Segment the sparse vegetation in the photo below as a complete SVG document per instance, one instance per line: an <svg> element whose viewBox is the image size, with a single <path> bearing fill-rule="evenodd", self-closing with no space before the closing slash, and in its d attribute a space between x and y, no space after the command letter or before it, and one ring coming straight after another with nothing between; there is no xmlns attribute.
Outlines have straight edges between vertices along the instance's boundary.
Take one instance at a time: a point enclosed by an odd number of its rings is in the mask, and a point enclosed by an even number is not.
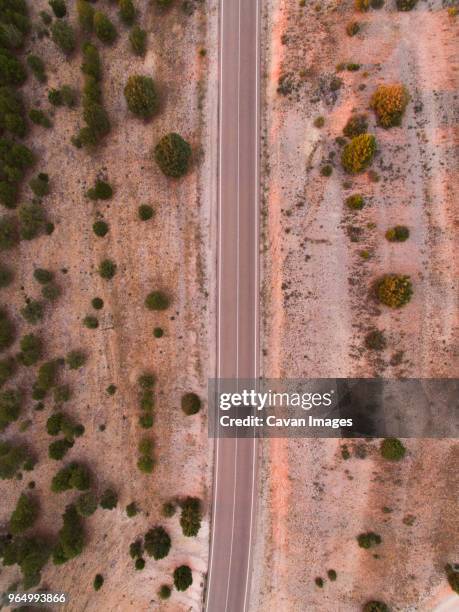
<svg viewBox="0 0 459 612"><path fill-rule="evenodd" d="M56 20L51 26L51 34L53 42L61 49L65 55L71 55L76 47L76 39L74 30L66 21L60 20Z"/></svg>
<svg viewBox="0 0 459 612"><path fill-rule="evenodd" d="M404 12L412 10L416 5L417 4L417 0L396 0L396 5L398 10Z"/></svg>
<svg viewBox="0 0 459 612"><path fill-rule="evenodd" d="M108 17L104 13L100 11L96 11L94 15L93 22L94 31L96 35L103 44L109 45L113 44L117 37L117 32L115 27Z"/></svg>
<svg viewBox="0 0 459 612"><path fill-rule="evenodd" d="M27 58L27 64L38 81L42 83L46 82L47 79L46 74L45 65L42 59L34 54L30 54Z"/></svg>
<svg viewBox="0 0 459 612"><path fill-rule="evenodd" d="M370 350L381 351L386 347L387 343L383 332L377 329L375 329L368 332L365 337L365 344L366 348Z"/></svg>
<svg viewBox="0 0 459 612"><path fill-rule="evenodd" d="M355 114L351 115L343 129L343 134L349 138L353 138L362 134L365 134L368 128L367 115L363 114Z"/></svg>
<svg viewBox="0 0 459 612"><path fill-rule="evenodd" d="M399 225L392 228L388 229L385 235L386 239L391 242L403 242L407 240L410 234L409 229L405 226L401 226Z"/></svg>
<svg viewBox="0 0 459 612"><path fill-rule="evenodd" d="M146 52L147 40L147 32L136 25L132 29L129 35L129 39L133 53L139 56L144 56Z"/></svg>

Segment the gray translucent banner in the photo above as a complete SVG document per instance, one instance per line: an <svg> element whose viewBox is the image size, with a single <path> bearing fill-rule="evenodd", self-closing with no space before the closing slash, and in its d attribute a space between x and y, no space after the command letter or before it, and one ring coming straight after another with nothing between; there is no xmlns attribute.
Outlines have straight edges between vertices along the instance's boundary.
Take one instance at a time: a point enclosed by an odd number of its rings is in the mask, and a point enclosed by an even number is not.
<svg viewBox="0 0 459 612"><path fill-rule="evenodd" d="M208 392L209 418L209 437L250 438L256 437L333 438L371 437L426 438L457 438L459 430L459 379L365 379L310 379L294 380L266 379L261 380L209 379Z"/></svg>

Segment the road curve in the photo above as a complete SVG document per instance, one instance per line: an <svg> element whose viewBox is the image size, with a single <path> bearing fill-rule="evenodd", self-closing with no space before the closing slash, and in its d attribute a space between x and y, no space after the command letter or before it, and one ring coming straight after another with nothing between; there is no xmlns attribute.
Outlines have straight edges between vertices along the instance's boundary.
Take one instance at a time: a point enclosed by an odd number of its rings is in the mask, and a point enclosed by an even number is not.
<svg viewBox="0 0 459 612"><path fill-rule="evenodd" d="M259 275L258 187L259 183L259 0L220 0L219 95L219 169L218 188L217 378L245 379L258 377L259 337L258 329ZM215 442L212 523L212 531L205 608L207 612L246 612L249 608L251 565L251 554L256 496L257 444L255 439L233 439L216 437Z"/></svg>

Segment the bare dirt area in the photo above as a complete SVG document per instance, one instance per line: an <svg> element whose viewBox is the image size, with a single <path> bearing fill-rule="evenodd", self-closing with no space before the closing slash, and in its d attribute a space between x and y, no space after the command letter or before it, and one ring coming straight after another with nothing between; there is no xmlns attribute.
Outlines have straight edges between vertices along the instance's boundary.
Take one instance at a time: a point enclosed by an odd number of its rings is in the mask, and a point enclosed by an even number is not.
<svg viewBox="0 0 459 612"><path fill-rule="evenodd" d="M93 153L75 148L69 140L83 124L81 107L52 109L47 100L48 89L68 84L81 91L83 84L80 47L67 61L49 38L28 37L26 52L38 53L45 62L49 81L44 86L30 76L23 90L28 104L52 114L53 129L34 126L25 142L39 158L33 172L47 172L52 191L45 201L47 216L56 225L53 234L24 242L1 258L15 267L15 283L2 291L1 300L15 321L20 334L41 332L47 359L65 356L72 348L85 351L89 360L79 371L66 371L61 381L69 384L74 394L64 411L86 428L83 436L77 439L62 462L49 459L47 447L53 439L46 433L46 420L53 411L52 399L44 399L45 410L36 412L29 393L37 368L21 368L8 385L22 385L28 397L18 422L10 425L3 438L27 442L39 462L19 480L2 481L1 523L5 526L21 491L33 480L41 509L35 531L46 537L55 538L65 506L75 500L77 492L50 493L51 478L63 464L78 460L89 467L97 493L111 486L120 496L115 510L98 509L84 524L86 547L81 555L58 567L49 561L42 573L41 587L69 594L68 610L200 610L207 561L210 458L205 409L195 416L185 416L180 408L181 395L191 391L204 398L213 344L209 295L213 290L210 225L213 190L210 125L216 112L212 92L208 95L208 79L215 69L216 2L187 2L191 9L187 14L178 2L163 12L149 2L137 0L138 22L149 33L145 58L137 57L129 51L128 29L120 23L115 4L105 3L100 8L114 21L120 35L113 46L104 46L92 36L101 53L103 100L113 126L110 133ZM167 132L179 132L192 146L192 165L187 175L179 180L165 178L152 158L151 149ZM137 73L153 77L160 96L160 112L147 123L128 111L122 90L129 75ZM37 327L26 324L18 314L26 297L39 298L40 287L32 275L36 267L52 270L63 293L56 303L46 306L45 318ZM136 571L128 546L157 524L168 530L172 541L171 553L159 562L145 554L145 570ZM182 535L178 513L167 519L161 513L164 502L190 495L202 499L203 523L196 539ZM140 428L138 376L147 371L156 375L153 429ZM183 593L173 590L170 601L160 602L157 593L162 584L172 585L172 571L183 563L192 569L193 585ZM137 467L139 441L145 437L153 439L156 464L152 474L142 474ZM98 177L109 181L115 192L111 200L93 202L84 195ZM152 312L143 305L148 292L163 290L172 298L168 310ZM112 281L103 280L97 272L100 261L109 258L116 262L117 271ZM2 592L21 577L16 565L1 570L0 581ZM156 211L152 220L140 222L137 211L139 204L150 204ZM101 239L93 234L92 223L103 218L110 225L107 235ZM39 22L39 10L50 10L47 1L29 2L33 23ZM99 328L87 330L82 321L87 315L97 315ZM67 2L69 22L77 28L75 3ZM141 512L128 519L125 507L134 500ZM92 583L97 572L104 576L104 586L96 593ZM90 300L98 296L104 300L104 309L94 312ZM165 332L161 339L152 335L156 326ZM19 430L24 420L32 421L25 433ZM113 396L105 392L109 384L118 388Z"/></svg>
<svg viewBox="0 0 459 612"><path fill-rule="evenodd" d="M263 208L264 268L264 378L360 377L455 377L457 373L457 231L458 90L457 22L439 2L419 2L413 11L400 13L390 1L382 9L359 13L350 2L317 4L285 0L273 0L264 7L264 117L263 150L265 175ZM369 600L385 601L391 610L415 611L433 610L452 594L443 569L457 551L457 516L454 499L457 494L458 446L451 440L404 440L408 455L394 464L381 458L378 440L348 443L349 460L340 440L278 440L264 442L253 597L253 610L276 608L289 611L358 610ZM352 113L366 113L367 131L375 136L378 150L369 171L349 176L341 167L343 128ZM411 96L400 127L380 128L370 107L370 97L380 84L403 83ZM409 275L414 290L410 303L397 310L376 303L371 290L377 278L390 273ZM396 225L408 226L410 234L406 242L388 242L385 231ZM371 550L358 547L357 535L372 531L380 535L382 542ZM379 329L386 340L382 350L370 350L365 343L367 333ZM365 196L362 210L349 210L344 201L355 192ZM361 29L353 36L346 35L346 25L357 21ZM327 570L336 570L337 580L330 579Z"/></svg>

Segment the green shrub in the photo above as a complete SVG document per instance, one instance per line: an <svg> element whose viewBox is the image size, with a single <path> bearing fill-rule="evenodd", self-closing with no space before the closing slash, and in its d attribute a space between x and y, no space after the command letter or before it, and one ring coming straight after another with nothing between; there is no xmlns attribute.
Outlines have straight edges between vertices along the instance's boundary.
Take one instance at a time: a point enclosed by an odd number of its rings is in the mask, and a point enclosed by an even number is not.
<svg viewBox="0 0 459 612"><path fill-rule="evenodd" d="M47 432L50 435L54 436L58 435L61 431L62 424L64 416L64 414L60 412L56 412L58 413L54 413L48 418L46 426Z"/></svg>
<svg viewBox="0 0 459 612"><path fill-rule="evenodd" d="M5 441L0 441L0 479L13 479L20 469L26 469L26 465L34 465L25 446Z"/></svg>
<svg viewBox="0 0 459 612"><path fill-rule="evenodd" d="M38 516L38 505L35 499L23 493L19 498L15 508L10 518L9 527L10 532L14 535L18 535L24 532L34 524Z"/></svg>
<svg viewBox="0 0 459 612"><path fill-rule="evenodd" d="M367 115L363 114L355 114L351 115L343 129L343 134L349 138L353 138L362 134L366 133L368 126Z"/></svg>
<svg viewBox="0 0 459 612"><path fill-rule="evenodd" d="M45 65L42 59L34 54L27 55L27 63L29 67L38 81L42 82L46 82L47 78L46 74Z"/></svg>
<svg viewBox="0 0 459 612"><path fill-rule="evenodd" d="M50 390L50 389L56 385L58 373L59 364L58 360L52 360L42 364L38 370L37 383L38 387L46 391Z"/></svg>
<svg viewBox="0 0 459 612"><path fill-rule="evenodd" d="M58 535L58 542L53 551L53 563L59 565L79 555L83 551L84 545L84 534L82 521L74 505L68 505L65 510L63 517L63 525Z"/></svg>
<svg viewBox="0 0 459 612"><path fill-rule="evenodd" d="M63 85L61 89L51 89L48 93L48 99L51 104L55 106L60 106L64 105L72 109L76 105L77 99L77 94L75 90L71 86L67 85Z"/></svg>
<svg viewBox="0 0 459 612"><path fill-rule="evenodd" d="M455 593L459 594L459 568L458 564L447 564L445 567L446 576L449 584L452 589Z"/></svg>
<svg viewBox="0 0 459 612"><path fill-rule="evenodd" d="M362 612L390 612L389 608L385 603L378 601L373 600L373 601L366 602L362 608Z"/></svg>
<svg viewBox="0 0 459 612"><path fill-rule="evenodd" d="M52 22L52 17L48 12L44 11L40 11L40 13L39 14L42 20L42 22L46 25L50 25Z"/></svg>
<svg viewBox="0 0 459 612"><path fill-rule="evenodd" d="M12 23L0 23L0 47L5 47L11 50L19 49L22 45L24 41L24 37L22 32Z"/></svg>
<svg viewBox="0 0 459 612"><path fill-rule="evenodd" d="M155 382L155 376L148 372L146 372L139 376L138 381L138 385L143 389L150 389L154 386Z"/></svg>
<svg viewBox="0 0 459 612"><path fill-rule="evenodd" d="M9 390L0 391L0 432L4 431L8 426L10 424L18 420L22 407L22 397L18 390L8 389Z"/></svg>
<svg viewBox="0 0 459 612"><path fill-rule="evenodd" d="M188 170L191 154L191 147L181 136L175 133L169 133L162 138L155 147L154 152L154 156L156 161L163 173L167 176L177 178L185 175Z"/></svg>
<svg viewBox="0 0 459 612"><path fill-rule="evenodd" d="M148 389L143 391L140 397L140 406L142 410L146 411L150 411L153 409L154 405L154 396L152 391Z"/></svg>
<svg viewBox="0 0 459 612"><path fill-rule="evenodd" d="M136 16L136 11L132 0L118 0L119 9L119 15L121 20L127 25L131 25L134 23Z"/></svg>
<svg viewBox="0 0 459 612"><path fill-rule="evenodd" d="M109 488L102 493L100 505L103 509L110 510L114 509L117 505L118 501L118 496L116 492Z"/></svg>
<svg viewBox="0 0 459 612"><path fill-rule="evenodd" d="M131 75L128 80L124 89L124 94L129 110L136 115L142 118L147 119L152 117L158 109L158 98L153 80L149 77L140 75Z"/></svg>
<svg viewBox="0 0 459 612"><path fill-rule="evenodd" d="M152 414L142 414L139 418L139 425L144 429L149 429L153 426L154 422L154 418Z"/></svg>
<svg viewBox="0 0 459 612"><path fill-rule="evenodd" d="M403 242L407 240L410 234L409 229L405 226L395 226L395 227L388 229L385 235L386 239L391 242Z"/></svg>
<svg viewBox="0 0 459 612"><path fill-rule="evenodd" d="M56 386L53 393L54 401L58 406L70 400L72 396L72 392L70 386L67 384Z"/></svg>
<svg viewBox="0 0 459 612"><path fill-rule="evenodd" d="M129 553L132 559L138 558L142 555L143 549L142 541L140 540L136 540L130 544Z"/></svg>
<svg viewBox="0 0 459 612"><path fill-rule="evenodd" d="M99 325L99 321L98 320L95 316L89 315L83 319L83 324L86 328L91 329L97 329Z"/></svg>
<svg viewBox="0 0 459 612"><path fill-rule="evenodd" d="M102 92L100 82L96 80L93 76L86 76L85 83L83 89L83 102L84 108L94 103L100 105L102 100Z"/></svg>
<svg viewBox="0 0 459 612"><path fill-rule="evenodd" d="M406 453L406 449L400 440L396 438L386 438L381 442L380 447L380 451L383 458L387 460L394 461L399 461L404 458Z"/></svg>
<svg viewBox="0 0 459 612"><path fill-rule="evenodd" d="M104 580L103 576L100 574L96 574L96 575L93 582L93 587L95 591L98 591L103 586Z"/></svg>
<svg viewBox="0 0 459 612"><path fill-rule="evenodd" d="M28 202L21 205L18 210L19 226L20 237L24 240L31 240L37 237L43 229L46 220L44 208L38 202Z"/></svg>
<svg viewBox="0 0 459 612"><path fill-rule="evenodd" d="M169 501L170 502L165 502L162 507L162 515L167 518L171 518L175 514L176 510L176 506L173 502Z"/></svg>
<svg viewBox="0 0 459 612"><path fill-rule="evenodd" d="M333 569L329 569L327 572L327 574L328 578L332 581L336 581L337 577L337 574L335 570Z"/></svg>
<svg viewBox="0 0 459 612"><path fill-rule="evenodd" d="M382 541L381 536L373 532L368 532L360 534L357 538L358 545L363 548L368 549L375 545L379 545Z"/></svg>
<svg viewBox="0 0 459 612"><path fill-rule="evenodd" d="M6 49L0 49L0 86L8 85L19 86L23 84L27 78L27 74L25 69L21 62L9 51Z"/></svg>
<svg viewBox="0 0 459 612"><path fill-rule="evenodd" d="M112 260L106 259L101 262L99 266L99 275L104 279L108 280L112 279L115 275L117 270L117 266Z"/></svg>
<svg viewBox="0 0 459 612"><path fill-rule="evenodd" d="M79 134L83 144L88 145L95 145L99 140L110 132L111 126L107 111L105 109L101 104L94 102L84 102L83 118L87 125L87 128L82 129Z"/></svg>
<svg viewBox="0 0 459 612"><path fill-rule="evenodd" d="M108 17L103 13L99 11L95 11L93 22L94 30L96 35L102 43L109 45L113 44L117 37L117 32L115 27Z"/></svg>
<svg viewBox="0 0 459 612"><path fill-rule="evenodd" d="M16 220L14 217L6 216L0 217L0 250L7 250L11 249L19 243L19 237Z"/></svg>
<svg viewBox="0 0 459 612"><path fill-rule="evenodd" d="M16 136L22 138L28 133L28 128L25 116L25 108L22 96L18 91L8 86L0 87L0 129L7 131Z"/></svg>
<svg viewBox="0 0 459 612"><path fill-rule="evenodd" d="M98 179L96 182L94 187L88 190L86 194L89 199L93 200L107 200L112 197L114 192L112 186L108 182Z"/></svg>
<svg viewBox="0 0 459 612"><path fill-rule="evenodd" d="M161 8L167 8L171 6L173 0L156 0L156 5Z"/></svg>
<svg viewBox="0 0 459 612"><path fill-rule="evenodd" d="M145 473L151 473L153 472L154 464L154 459L151 457L144 455L146 456L141 456L138 460L137 465L140 471L144 472Z"/></svg>
<svg viewBox="0 0 459 612"><path fill-rule="evenodd" d="M39 125L43 127L48 129L52 127L52 124L49 118L42 110L36 109L31 109L29 112L29 118L34 124Z"/></svg>
<svg viewBox="0 0 459 612"><path fill-rule="evenodd" d="M77 0L77 10L78 18L80 26L84 32L89 33L93 30L94 15L95 11L91 4L85 0Z"/></svg>
<svg viewBox="0 0 459 612"><path fill-rule="evenodd" d="M325 118L322 116L320 116L316 118L313 123L316 128L322 128L325 124Z"/></svg>
<svg viewBox="0 0 459 612"><path fill-rule="evenodd" d="M143 204L139 206L138 211L139 220L146 221L150 219L154 216L154 211L152 207L146 204Z"/></svg>
<svg viewBox="0 0 459 612"><path fill-rule="evenodd" d="M31 324L35 325L43 319L44 313L43 303L37 300L29 300L26 304L21 310L21 314L26 321Z"/></svg>
<svg viewBox="0 0 459 612"><path fill-rule="evenodd" d="M20 342L20 347L21 351L18 355L18 361L25 366L33 366L40 360L43 354L43 343L41 338L33 334L28 334L23 336Z"/></svg>
<svg viewBox="0 0 459 612"><path fill-rule="evenodd" d="M348 23L346 27L346 32L348 36L352 37L356 35L360 30L360 25L358 22L354 21L349 23Z"/></svg>
<svg viewBox="0 0 459 612"><path fill-rule="evenodd" d="M117 389L116 385L112 384L110 384L107 388L106 390L107 394L112 396L113 395L116 393Z"/></svg>
<svg viewBox="0 0 459 612"><path fill-rule="evenodd" d="M400 11L404 11L404 12L412 10L416 5L417 4L417 0L396 0L396 5L398 10Z"/></svg>
<svg viewBox="0 0 459 612"><path fill-rule="evenodd" d="M333 168L330 164L326 164L321 168L320 172L322 176L327 177L331 176L332 172L333 172Z"/></svg>
<svg viewBox="0 0 459 612"><path fill-rule="evenodd" d="M183 412L187 415L194 415L200 410L201 406L201 401L198 395L194 393L187 393L182 396L181 403L181 407Z"/></svg>
<svg viewBox="0 0 459 612"><path fill-rule="evenodd" d="M177 567L174 571L173 576L175 588L179 591L184 591L191 586L192 582L192 573L190 567L184 565Z"/></svg>
<svg viewBox="0 0 459 612"><path fill-rule="evenodd" d="M0 308L0 352L11 346L15 339L15 328L12 322L9 318L7 312L2 308Z"/></svg>
<svg viewBox="0 0 459 612"><path fill-rule="evenodd" d="M161 600L166 600L170 598L171 594L171 588L169 585L163 584L160 588L158 592L158 595Z"/></svg>
<svg viewBox="0 0 459 612"><path fill-rule="evenodd" d="M92 299L91 304L94 309L98 310L102 309L104 305L104 301L100 298L98 297L96 297Z"/></svg>
<svg viewBox="0 0 459 612"><path fill-rule="evenodd" d="M361 210L365 204L363 196L360 194L354 194L346 198L345 202L346 206L352 210Z"/></svg>
<svg viewBox="0 0 459 612"><path fill-rule="evenodd" d="M62 18L66 16L67 12L66 5L64 0L49 0L49 2L48 2L54 13L57 18Z"/></svg>
<svg viewBox="0 0 459 612"><path fill-rule="evenodd" d="M387 274L380 278L376 283L376 294L378 299L381 303L393 308L399 308L408 303L410 300L413 293L412 284L407 275Z"/></svg>
<svg viewBox="0 0 459 612"><path fill-rule="evenodd" d="M39 173L38 175L30 180L29 184L34 194L38 197L43 197L49 194L50 190L49 180L49 176L44 173Z"/></svg>
<svg viewBox="0 0 459 612"><path fill-rule="evenodd" d="M135 569L141 571L139 570L143 570L145 566L145 560L142 558L137 558L135 562Z"/></svg>
<svg viewBox="0 0 459 612"><path fill-rule="evenodd" d="M15 359L12 357L8 357L0 360L0 387L2 387L14 374L16 370L17 366Z"/></svg>
<svg viewBox="0 0 459 612"><path fill-rule="evenodd" d="M370 106L374 111L378 120L378 124L385 128L389 128L395 126L399 126L408 103L410 99L408 92L404 85L400 84L391 84L389 85L380 85L373 94L370 101Z"/></svg>
<svg viewBox="0 0 459 612"><path fill-rule="evenodd" d="M52 479L51 487L51 491L56 492L60 492L72 489L76 489L82 491L88 490L90 487L90 477L89 473L85 467L77 463L72 463L60 469Z"/></svg>
<svg viewBox="0 0 459 612"><path fill-rule="evenodd" d="M180 524L182 528L183 536L192 537L197 535L200 529L202 516L201 507L201 502L199 498L191 497L187 497L181 504L181 511Z"/></svg>
<svg viewBox="0 0 459 612"><path fill-rule="evenodd" d="M155 338L159 338L163 337L164 333L163 329L159 327L155 327L153 331L153 335Z"/></svg>
<svg viewBox="0 0 459 612"><path fill-rule="evenodd" d="M138 510L137 506L135 502L132 502L126 506L126 513L129 518L131 518L137 515L138 514Z"/></svg>
<svg viewBox="0 0 459 612"><path fill-rule="evenodd" d="M22 573L22 580L21 587L27 590L38 585L41 580L41 570L47 562L50 554L50 549L47 542L36 538L17 537L6 542L2 551L3 563L5 566L18 564Z"/></svg>
<svg viewBox="0 0 459 612"><path fill-rule="evenodd" d="M170 304L169 297L164 293L160 291L153 291L146 296L145 303L146 307L151 310L164 310L168 308Z"/></svg>
<svg viewBox="0 0 459 612"><path fill-rule="evenodd" d="M315 579L315 583L319 588L323 588L324 584L324 582L323 578L319 577L316 577Z"/></svg>
<svg viewBox="0 0 459 612"><path fill-rule="evenodd" d="M139 56L144 56L146 52L147 40L147 32L136 25L132 29L129 35L129 39L133 53Z"/></svg>
<svg viewBox="0 0 459 612"><path fill-rule="evenodd" d="M53 42L55 43L64 54L69 55L76 49L76 37L73 29L66 21L58 20L51 25L51 34Z"/></svg>
<svg viewBox="0 0 459 612"><path fill-rule="evenodd" d="M98 505L97 496L91 491L89 491L80 495L76 502L76 509L79 515L83 517L88 517L92 515L96 510Z"/></svg>
<svg viewBox="0 0 459 612"><path fill-rule="evenodd" d="M373 135L367 134L361 134L353 138L350 143L347 143L343 149L341 160L343 167L348 173L355 174L363 171L371 164L376 150L376 141Z"/></svg>
<svg viewBox="0 0 459 612"><path fill-rule="evenodd" d="M67 366L71 369L79 369L86 363L87 359L86 354L81 351L75 350L68 353L66 359Z"/></svg>
<svg viewBox="0 0 459 612"><path fill-rule="evenodd" d="M83 45L83 62L81 66L81 70L85 75L93 77L96 81L100 80L102 75L101 62L99 52L96 46L88 42Z"/></svg>
<svg viewBox="0 0 459 612"><path fill-rule="evenodd" d="M367 333L365 337L365 345L367 349L371 350L380 351L386 348L387 343L384 335L382 331L375 329Z"/></svg>
<svg viewBox="0 0 459 612"><path fill-rule="evenodd" d="M156 526L148 531L145 535L144 542L145 551L156 560L158 560L166 557L169 553L171 545L171 540L169 535L164 528L160 526Z"/></svg>
<svg viewBox="0 0 459 612"><path fill-rule="evenodd" d="M48 454L51 459L57 460L61 460L65 456L69 449L73 447L73 441L68 440L64 438L51 442L48 448Z"/></svg>
<svg viewBox="0 0 459 612"><path fill-rule="evenodd" d="M109 228L108 224L105 221L99 220L93 224L93 230L97 237L104 237L108 232Z"/></svg>
<svg viewBox="0 0 459 612"><path fill-rule="evenodd" d="M57 285L53 283L49 283L42 288L42 297L49 301L53 302L57 300L60 296L62 292L61 288Z"/></svg>

